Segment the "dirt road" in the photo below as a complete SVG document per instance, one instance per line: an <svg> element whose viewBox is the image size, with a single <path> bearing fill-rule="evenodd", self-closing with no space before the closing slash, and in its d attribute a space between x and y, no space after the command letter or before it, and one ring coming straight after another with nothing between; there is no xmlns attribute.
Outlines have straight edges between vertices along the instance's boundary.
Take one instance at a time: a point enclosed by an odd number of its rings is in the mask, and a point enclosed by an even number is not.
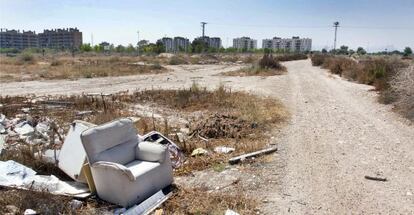
<svg viewBox="0 0 414 215"><path fill-rule="evenodd" d="M215 88L221 83L237 90L244 90L257 94L278 98L283 101L293 116L285 128L275 134L275 142L279 148L274 161L259 175L269 182L267 187L260 191L263 203L261 212L269 214L414 214L414 127L391 111L389 106L380 105L376 101L376 93L371 91L369 86L352 83L330 75L324 70L311 66L309 60L284 63L288 70L286 75L263 78L259 77L223 77L215 74L236 69L240 66L217 65L199 66L170 66L171 72L166 75L147 75L107 78L85 79L74 81L68 81L9 83L2 83L0 87L0 95L13 95L30 93L43 94L63 94L87 92L109 92L147 88L180 88L191 85L194 81L209 88ZM386 177L388 182L371 181L364 178L364 175Z"/></svg>

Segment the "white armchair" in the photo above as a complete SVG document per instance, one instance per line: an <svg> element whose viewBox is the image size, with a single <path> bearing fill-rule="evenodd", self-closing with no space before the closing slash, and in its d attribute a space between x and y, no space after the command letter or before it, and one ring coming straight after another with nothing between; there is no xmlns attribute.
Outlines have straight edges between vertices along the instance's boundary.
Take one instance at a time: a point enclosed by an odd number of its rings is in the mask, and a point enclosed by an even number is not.
<svg viewBox="0 0 414 215"><path fill-rule="evenodd" d="M81 139L90 165L98 196L103 200L120 205L124 207L128 207L143 201L155 193L171 184L173 180L171 163L167 147L157 144L146 142L139 142L136 131L131 120L127 119L121 119L87 129L81 135Z"/></svg>

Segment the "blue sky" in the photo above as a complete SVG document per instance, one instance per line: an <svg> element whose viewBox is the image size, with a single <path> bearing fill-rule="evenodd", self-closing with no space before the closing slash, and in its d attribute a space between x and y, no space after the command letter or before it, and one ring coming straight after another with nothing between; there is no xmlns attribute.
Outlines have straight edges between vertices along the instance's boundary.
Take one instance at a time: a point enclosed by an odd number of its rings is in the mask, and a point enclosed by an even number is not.
<svg viewBox="0 0 414 215"><path fill-rule="evenodd" d="M202 1L194 0L122 0L114 1L82 0L77 1L61 0L0 0L0 28L42 31L43 29L69 27L78 27L83 33L83 39L85 43L91 42L91 33L95 44L104 41L116 44L137 44L137 31L140 30L140 39L147 39L153 41L164 36L184 36L192 39L201 34L200 22L205 21L209 23L206 27L206 35L221 37L224 46L231 45L233 37L249 36L257 40L260 47L262 39L271 38L275 36L286 37L296 36L313 38L313 49L330 48L333 44L333 30L332 23L338 20L342 26L338 32L338 44L344 44L354 48L361 46L370 51L400 49L406 46L414 47L414 0L349 0L345 1L321 0L255 0L206 0Z"/></svg>

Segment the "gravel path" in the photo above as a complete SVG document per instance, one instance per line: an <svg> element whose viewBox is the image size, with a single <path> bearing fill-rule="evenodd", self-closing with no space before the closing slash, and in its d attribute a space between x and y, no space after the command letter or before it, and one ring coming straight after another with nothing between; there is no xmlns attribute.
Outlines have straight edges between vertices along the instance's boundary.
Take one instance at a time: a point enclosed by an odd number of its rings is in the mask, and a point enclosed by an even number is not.
<svg viewBox="0 0 414 215"><path fill-rule="evenodd" d="M0 95L14 95L32 93L39 94L66 94L88 92L111 92L147 88L180 88L190 86L194 81L209 88L215 88L221 83L236 90L245 90L256 94L278 98L288 107L292 115L291 119L283 129L275 134L275 142L279 148L279 152L275 154L275 161L259 175L269 182L267 188L259 191L259 197L263 200L261 212L269 214L414 214L414 126L391 111L389 106L376 103L376 94L370 86L352 83L328 74L325 70L312 66L308 60L283 63L288 69L287 75L268 77L223 77L215 74L237 69L241 66L217 65L183 66L170 66L171 72L167 74L85 79L73 81L37 81L18 83L2 83L0 87ZM365 175L385 177L387 182L372 181L364 178Z"/></svg>

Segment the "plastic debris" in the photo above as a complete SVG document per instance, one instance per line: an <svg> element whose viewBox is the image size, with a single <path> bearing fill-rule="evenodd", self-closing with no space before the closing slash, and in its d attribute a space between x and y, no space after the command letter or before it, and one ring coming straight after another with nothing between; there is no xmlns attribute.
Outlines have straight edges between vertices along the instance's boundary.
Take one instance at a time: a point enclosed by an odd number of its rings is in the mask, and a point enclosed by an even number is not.
<svg viewBox="0 0 414 215"><path fill-rule="evenodd" d="M214 150L216 153L222 153L227 154L232 152L235 151L235 148L228 147L222 146L218 146L220 147L215 147Z"/></svg>
<svg viewBox="0 0 414 215"><path fill-rule="evenodd" d="M62 181L53 175L36 175L35 171L21 164L11 160L7 161L0 161L0 185L4 186L8 186L15 187L23 189L28 189L40 191L44 191L46 190L51 193L54 194L66 195L78 197L85 197L90 195L87 185L81 183L75 182L68 182Z"/></svg>
<svg viewBox="0 0 414 215"><path fill-rule="evenodd" d="M232 210L228 209L227 209L225 213L225 215L238 215L240 214Z"/></svg>
<svg viewBox="0 0 414 215"><path fill-rule="evenodd" d="M35 215L38 213L34 210L30 209L26 209L24 212L24 215Z"/></svg>
<svg viewBox="0 0 414 215"><path fill-rule="evenodd" d="M69 203L69 204L72 210L75 211L80 208L82 207L82 201L81 201L74 199Z"/></svg>
<svg viewBox="0 0 414 215"><path fill-rule="evenodd" d="M10 160L8 161L0 161L0 185L5 186L9 186L13 185L18 186L22 186L27 179L31 177L35 176L36 172L30 168L27 167L17 162Z"/></svg>
<svg viewBox="0 0 414 215"><path fill-rule="evenodd" d="M195 148L191 154L191 156L196 156L208 154L208 151L202 148L197 148L196 150Z"/></svg>
<svg viewBox="0 0 414 215"><path fill-rule="evenodd" d="M16 126L19 126L15 128L15 132L19 134L20 136L20 138L24 139L25 137L30 135L34 132L34 128L30 125L27 123L23 123L19 125Z"/></svg>
<svg viewBox="0 0 414 215"><path fill-rule="evenodd" d="M4 135L0 135L0 154L1 154L4 147L5 140L3 136Z"/></svg>

